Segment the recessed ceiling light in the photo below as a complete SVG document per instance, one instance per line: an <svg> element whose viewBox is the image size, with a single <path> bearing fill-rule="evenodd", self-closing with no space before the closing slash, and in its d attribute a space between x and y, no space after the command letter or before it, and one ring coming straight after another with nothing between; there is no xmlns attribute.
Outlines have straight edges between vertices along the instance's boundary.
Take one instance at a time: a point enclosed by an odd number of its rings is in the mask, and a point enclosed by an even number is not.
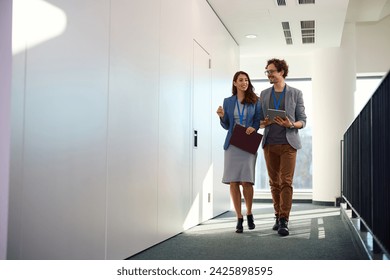
<svg viewBox="0 0 390 280"><path fill-rule="evenodd" d="M253 34L249 34L244 37L251 39L257 38L257 35Z"/></svg>

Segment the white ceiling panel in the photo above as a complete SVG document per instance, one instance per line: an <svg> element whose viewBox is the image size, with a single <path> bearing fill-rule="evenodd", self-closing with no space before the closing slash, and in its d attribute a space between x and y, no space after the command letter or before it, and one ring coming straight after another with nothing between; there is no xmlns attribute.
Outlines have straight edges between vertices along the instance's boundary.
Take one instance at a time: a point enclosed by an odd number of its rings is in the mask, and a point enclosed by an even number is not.
<svg viewBox="0 0 390 280"><path fill-rule="evenodd" d="M389 0L313 0L303 2L314 2L314 4L299 4L300 0L285 0L285 6L278 6L278 0L206 0L225 26L240 47L241 57L246 57L255 56L261 53L265 55L271 54L277 52L283 52L290 55L303 53L320 48L335 47L340 46L345 21L360 21L379 20L389 14ZM302 42L301 21L315 21L314 36L314 43L304 44ZM292 44L287 44L282 24L282 22L289 22ZM245 37L250 34L254 34L258 37L251 39Z"/></svg>

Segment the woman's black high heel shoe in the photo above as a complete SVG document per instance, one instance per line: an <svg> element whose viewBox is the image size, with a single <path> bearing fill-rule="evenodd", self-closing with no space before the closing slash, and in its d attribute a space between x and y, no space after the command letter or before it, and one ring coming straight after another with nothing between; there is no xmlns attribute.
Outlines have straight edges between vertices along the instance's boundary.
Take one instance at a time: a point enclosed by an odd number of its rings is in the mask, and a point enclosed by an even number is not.
<svg viewBox="0 0 390 280"><path fill-rule="evenodd" d="M248 227L250 230L253 230L255 227L254 221L253 214L249 214L251 215L247 215L247 219Z"/></svg>
<svg viewBox="0 0 390 280"><path fill-rule="evenodd" d="M243 218L238 218L237 223L236 229L236 233L243 233Z"/></svg>

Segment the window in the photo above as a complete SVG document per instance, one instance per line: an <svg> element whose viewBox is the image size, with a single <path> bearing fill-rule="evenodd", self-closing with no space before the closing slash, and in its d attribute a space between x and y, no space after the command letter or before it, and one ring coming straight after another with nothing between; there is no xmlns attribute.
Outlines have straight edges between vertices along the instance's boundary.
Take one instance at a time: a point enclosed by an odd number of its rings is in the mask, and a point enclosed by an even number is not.
<svg viewBox="0 0 390 280"><path fill-rule="evenodd" d="M356 89L354 97L354 117L358 116L360 112L364 107L372 96L380 84L383 78L383 76L358 76L356 80Z"/></svg>

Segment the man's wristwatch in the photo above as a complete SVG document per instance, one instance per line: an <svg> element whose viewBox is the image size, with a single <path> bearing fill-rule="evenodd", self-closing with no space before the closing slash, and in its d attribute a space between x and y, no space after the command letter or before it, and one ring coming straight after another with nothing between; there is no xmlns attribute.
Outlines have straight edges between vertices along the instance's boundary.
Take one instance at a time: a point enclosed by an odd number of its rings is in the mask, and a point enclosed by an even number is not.
<svg viewBox="0 0 390 280"><path fill-rule="evenodd" d="M294 129L295 128L294 123L291 123L291 127L290 125L289 129Z"/></svg>

